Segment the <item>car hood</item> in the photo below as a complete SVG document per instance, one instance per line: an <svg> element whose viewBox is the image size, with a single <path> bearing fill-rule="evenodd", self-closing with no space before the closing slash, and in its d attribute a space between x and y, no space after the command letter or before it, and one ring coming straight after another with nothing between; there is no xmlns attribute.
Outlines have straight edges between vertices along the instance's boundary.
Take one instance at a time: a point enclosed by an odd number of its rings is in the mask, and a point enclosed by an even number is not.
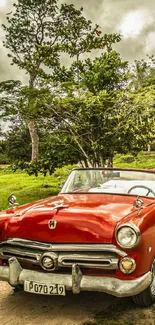
<svg viewBox="0 0 155 325"><path fill-rule="evenodd" d="M6 231L6 238L20 238L32 240L56 243L111 243L116 225L121 219L134 212L136 210L133 206L134 197L130 197L118 195L100 194L67 194L63 195L59 195L56 197L47 199L31 204L16 208L13 213L7 224ZM55 229L50 229L49 223L52 219L55 222L50 225Z"/></svg>

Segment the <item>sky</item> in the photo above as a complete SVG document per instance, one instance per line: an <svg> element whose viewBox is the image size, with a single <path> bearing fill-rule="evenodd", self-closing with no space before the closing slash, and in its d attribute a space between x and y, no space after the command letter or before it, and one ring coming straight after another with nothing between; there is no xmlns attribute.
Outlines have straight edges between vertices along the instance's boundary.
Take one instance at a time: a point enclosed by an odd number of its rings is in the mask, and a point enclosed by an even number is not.
<svg viewBox="0 0 155 325"><path fill-rule="evenodd" d="M122 40L116 47L117 50L121 55L124 60L133 61L137 59L146 58L147 53L149 55L155 54L155 25L154 21L155 13L155 0L84 0L59 0L59 2L73 3L76 8L83 7L84 11L83 10L84 15L94 23L99 24L103 33L120 33L122 36ZM11 11L14 0L0 0L0 81L7 79L11 79L15 78L24 81L26 76L16 67L10 65L10 61L7 57L7 51L3 46L2 42L5 37L4 32L1 26L2 23L6 23L6 13Z"/></svg>

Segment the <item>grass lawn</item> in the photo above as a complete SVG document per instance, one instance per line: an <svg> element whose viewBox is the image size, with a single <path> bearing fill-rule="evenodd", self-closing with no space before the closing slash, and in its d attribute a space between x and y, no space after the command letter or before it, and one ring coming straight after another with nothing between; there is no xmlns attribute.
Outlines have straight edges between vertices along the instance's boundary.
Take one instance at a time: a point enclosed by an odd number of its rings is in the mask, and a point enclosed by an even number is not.
<svg viewBox="0 0 155 325"><path fill-rule="evenodd" d="M127 168L138 168L151 169L155 169L155 152L141 152L136 155L130 153L125 155L121 154L116 154L114 158L114 166L118 167Z"/></svg>
<svg viewBox="0 0 155 325"><path fill-rule="evenodd" d="M67 177L73 166L67 166L61 169L57 169L53 175L49 175L45 177L42 175L37 176L39 177L30 176L26 173L20 172L19 171L14 173L7 168L1 168L0 171L0 211L9 207L7 200L8 196L12 193L17 197L17 201L19 204L23 204L41 199L50 196L57 194L60 190L60 185L64 182Z"/></svg>

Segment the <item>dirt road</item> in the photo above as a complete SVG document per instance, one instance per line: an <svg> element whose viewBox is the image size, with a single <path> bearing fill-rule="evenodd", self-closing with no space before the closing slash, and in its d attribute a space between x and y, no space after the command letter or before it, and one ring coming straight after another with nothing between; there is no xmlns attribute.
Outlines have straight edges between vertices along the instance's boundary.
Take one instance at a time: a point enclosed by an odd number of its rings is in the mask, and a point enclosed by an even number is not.
<svg viewBox="0 0 155 325"><path fill-rule="evenodd" d="M65 297L52 296L54 297L31 294L26 293L21 291L14 293L13 289L6 283L0 281L0 325L125 325L155 325L155 304L149 308L140 308L135 306L130 298L122 299L118 299L108 295L99 293L89 293L83 292L78 295L74 295L69 291Z"/></svg>
<svg viewBox="0 0 155 325"><path fill-rule="evenodd" d="M100 311L104 306L105 308L111 304L114 299L110 296L104 294L96 293L88 293L84 292L79 295L74 295L69 291L65 297L52 296L54 297L31 294L23 292L18 292L14 293L13 289L6 283L0 281L0 325L7 325L5 324L14 325L77 325L81 325L85 322L93 320L93 316L96 311Z"/></svg>

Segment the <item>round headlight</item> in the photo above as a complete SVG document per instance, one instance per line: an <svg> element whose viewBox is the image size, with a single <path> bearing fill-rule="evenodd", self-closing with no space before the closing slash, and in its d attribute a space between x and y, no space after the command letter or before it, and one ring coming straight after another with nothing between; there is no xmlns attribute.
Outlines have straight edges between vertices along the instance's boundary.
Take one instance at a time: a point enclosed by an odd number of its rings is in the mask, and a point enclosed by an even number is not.
<svg viewBox="0 0 155 325"><path fill-rule="evenodd" d="M118 228L116 235L116 239L118 244L123 248L130 248L134 247L139 243L140 237L140 232L137 226L129 224L125 224Z"/></svg>

